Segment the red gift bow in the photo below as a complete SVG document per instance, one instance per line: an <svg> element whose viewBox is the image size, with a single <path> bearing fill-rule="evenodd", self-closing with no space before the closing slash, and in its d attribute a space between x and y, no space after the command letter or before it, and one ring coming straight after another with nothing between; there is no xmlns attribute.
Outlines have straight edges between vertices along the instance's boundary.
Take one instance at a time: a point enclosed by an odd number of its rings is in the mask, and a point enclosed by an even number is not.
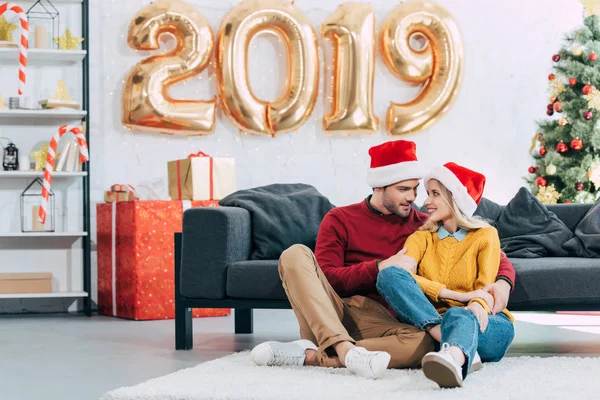
<svg viewBox="0 0 600 400"><path fill-rule="evenodd" d="M188 155L188 158L201 157L209 157L209 189L210 191L209 196L209 200L212 200L214 197L214 193L213 170L214 167L213 162L213 158L207 154L201 151L196 152L198 153L192 153ZM180 160L177 160L176 164L177 174L177 178L178 200L182 199L181 181L180 176L181 176L180 169Z"/></svg>

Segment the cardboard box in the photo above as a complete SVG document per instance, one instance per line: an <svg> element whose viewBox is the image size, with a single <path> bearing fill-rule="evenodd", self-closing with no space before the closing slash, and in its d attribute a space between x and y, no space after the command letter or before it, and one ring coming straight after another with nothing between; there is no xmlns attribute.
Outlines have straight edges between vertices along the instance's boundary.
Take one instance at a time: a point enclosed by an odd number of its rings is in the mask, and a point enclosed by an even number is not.
<svg viewBox="0 0 600 400"><path fill-rule="evenodd" d="M5 294L30 293L51 293L52 291L51 285L52 275L51 273L0 273L0 293Z"/></svg>

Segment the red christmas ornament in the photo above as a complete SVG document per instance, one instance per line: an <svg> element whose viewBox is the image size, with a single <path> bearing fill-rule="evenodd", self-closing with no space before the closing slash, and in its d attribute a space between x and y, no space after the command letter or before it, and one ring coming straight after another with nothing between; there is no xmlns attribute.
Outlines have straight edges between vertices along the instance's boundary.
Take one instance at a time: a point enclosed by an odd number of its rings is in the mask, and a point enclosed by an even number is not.
<svg viewBox="0 0 600 400"><path fill-rule="evenodd" d="M548 116L552 116L554 114L554 110L552 108L548 108L546 112Z"/></svg>
<svg viewBox="0 0 600 400"><path fill-rule="evenodd" d="M535 180L535 184L538 186L545 186L547 185L547 181L543 176L539 177Z"/></svg>
<svg viewBox="0 0 600 400"><path fill-rule="evenodd" d="M558 62L560 59L560 55L558 54L556 54L552 56L552 60L555 62Z"/></svg>
<svg viewBox="0 0 600 400"><path fill-rule="evenodd" d="M555 78L555 75L551 73L551 74L548 75L548 79L551 81Z"/></svg>
<svg viewBox="0 0 600 400"><path fill-rule="evenodd" d="M580 138L576 138L571 141L570 146L571 149L578 151L583 149L583 142Z"/></svg>
<svg viewBox="0 0 600 400"><path fill-rule="evenodd" d="M583 94L586 95L590 94L593 88L594 87L590 84L586 84L582 89Z"/></svg>
<svg viewBox="0 0 600 400"><path fill-rule="evenodd" d="M546 150L544 147L540 147L538 151L541 156L545 155L547 151Z"/></svg>
<svg viewBox="0 0 600 400"><path fill-rule="evenodd" d="M594 61L598 60L597 59L597 54L593 52L589 54L589 60Z"/></svg>
<svg viewBox="0 0 600 400"><path fill-rule="evenodd" d="M566 144L562 141L559 142L556 147L556 151L559 153L566 153L568 150L568 148Z"/></svg>
<svg viewBox="0 0 600 400"><path fill-rule="evenodd" d="M570 200L567 200L563 201L563 204L571 204L571 201Z"/></svg>
<svg viewBox="0 0 600 400"><path fill-rule="evenodd" d="M569 85L574 86L577 84L577 80L574 78L569 78L568 83L569 81Z"/></svg>
<svg viewBox="0 0 600 400"><path fill-rule="evenodd" d="M584 189L584 184L581 182L577 182L575 185L575 189L578 191L580 191Z"/></svg>
<svg viewBox="0 0 600 400"><path fill-rule="evenodd" d="M593 117L593 115L591 111L587 111L583 113L584 118L587 120L591 120Z"/></svg>
<svg viewBox="0 0 600 400"><path fill-rule="evenodd" d="M552 110L554 106L552 105L554 104L548 104L547 106L547 110Z"/></svg>
<svg viewBox="0 0 600 400"><path fill-rule="evenodd" d="M528 168L528 172L532 174L536 172L538 169L538 167L536 166L531 166Z"/></svg>
<svg viewBox="0 0 600 400"><path fill-rule="evenodd" d="M562 103L559 101L557 101L553 106L555 112L559 112L559 113L563 111L562 107Z"/></svg>

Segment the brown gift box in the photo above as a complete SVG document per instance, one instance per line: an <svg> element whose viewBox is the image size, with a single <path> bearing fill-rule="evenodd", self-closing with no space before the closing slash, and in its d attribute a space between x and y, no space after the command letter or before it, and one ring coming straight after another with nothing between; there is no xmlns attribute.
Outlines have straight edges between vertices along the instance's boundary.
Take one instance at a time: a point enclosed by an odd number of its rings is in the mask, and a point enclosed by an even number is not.
<svg viewBox="0 0 600 400"><path fill-rule="evenodd" d="M138 199L133 192L121 192L105 191L104 197L104 201L107 203L127 201L134 201L138 200Z"/></svg>

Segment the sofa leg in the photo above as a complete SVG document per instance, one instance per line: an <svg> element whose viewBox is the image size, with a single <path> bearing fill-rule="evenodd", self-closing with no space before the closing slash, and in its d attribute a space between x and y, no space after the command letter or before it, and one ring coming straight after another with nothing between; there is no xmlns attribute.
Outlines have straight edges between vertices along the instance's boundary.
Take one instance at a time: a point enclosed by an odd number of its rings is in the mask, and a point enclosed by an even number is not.
<svg viewBox="0 0 600 400"><path fill-rule="evenodd" d="M182 234L178 232L174 236L174 266L175 274L174 278L175 286L175 344L176 350L188 350L193 348L193 342L192 309L187 307L180 290L180 277L182 238Z"/></svg>
<svg viewBox="0 0 600 400"><path fill-rule="evenodd" d="M235 308L235 334L246 334L253 333L253 309L243 309Z"/></svg>

